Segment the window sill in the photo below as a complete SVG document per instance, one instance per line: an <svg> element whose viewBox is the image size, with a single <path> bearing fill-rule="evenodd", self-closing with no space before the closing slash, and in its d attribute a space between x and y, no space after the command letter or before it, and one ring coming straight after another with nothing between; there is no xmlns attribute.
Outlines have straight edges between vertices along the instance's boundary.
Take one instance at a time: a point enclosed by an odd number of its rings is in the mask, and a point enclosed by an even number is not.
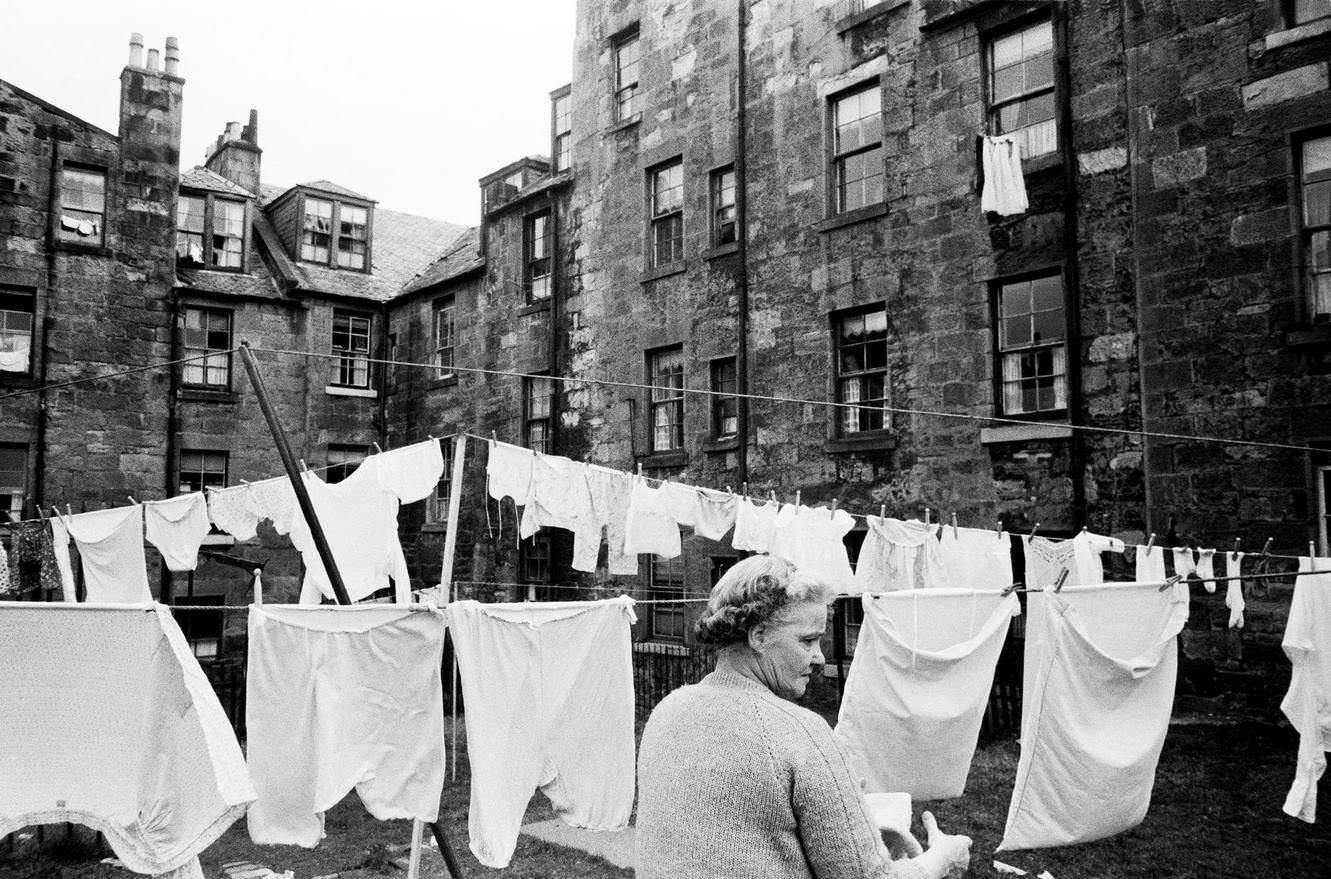
<svg viewBox="0 0 1331 879"><path fill-rule="evenodd" d="M639 125L641 121L641 113L635 113L633 116L610 125L605 132L607 135L614 134L633 128Z"/></svg>
<svg viewBox="0 0 1331 879"><path fill-rule="evenodd" d="M739 448L739 442L736 436L714 439L703 443L701 447L704 452L711 453L717 453L734 451Z"/></svg>
<svg viewBox="0 0 1331 879"><path fill-rule="evenodd" d="M1331 345L1331 325L1323 324L1305 325L1297 329L1293 329L1286 332L1284 338L1284 344L1291 347Z"/></svg>
<svg viewBox="0 0 1331 879"><path fill-rule="evenodd" d="M178 398L183 401L198 402L237 403L240 399L240 395L229 390L217 388L193 387L186 386L179 390Z"/></svg>
<svg viewBox="0 0 1331 879"><path fill-rule="evenodd" d="M443 522L425 522L420 529L421 533L440 534L447 532L447 524Z"/></svg>
<svg viewBox="0 0 1331 879"><path fill-rule="evenodd" d="M1059 149L1055 151L1039 156L1022 160L1022 167L1023 175L1031 175L1062 166L1062 153Z"/></svg>
<svg viewBox="0 0 1331 879"><path fill-rule="evenodd" d="M888 213L886 203L878 203L830 217L814 224L813 229L818 232L827 232L847 226L884 216Z"/></svg>
<svg viewBox="0 0 1331 879"><path fill-rule="evenodd" d="M517 315L521 317L539 313L544 313L550 311L551 306L549 300L547 299L527 304L518 310Z"/></svg>
<svg viewBox="0 0 1331 879"><path fill-rule="evenodd" d="M841 437L825 440L823 447L824 452L831 453L844 453L878 451L889 451L895 449L898 444L897 438L893 432L889 430L867 431L861 434Z"/></svg>
<svg viewBox="0 0 1331 879"><path fill-rule="evenodd" d="M886 0L870 6L860 12L846 16L836 22L834 27L839 36L844 36L846 32L860 25L868 22L898 8L909 5L910 0Z"/></svg>
<svg viewBox="0 0 1331 879"><path fill-rule="evenodd" d="M107 257L113 256L111 250L103 244L88 244L56 238L55 250L88 255Z"/></svg>
<svg viewBox="0 0 1331 879"><path fill-rule="evenodd" d="M682 273L687 269L683 261L678 261L643 272L640 276L640 283L650 283L659 279Z"/></svg>
<svg viewBox="0 0 1331 879"><path fill-rule="evenodd" d="M739 248L737 242L729 242L724 244L718 245L705 251L701 254L703 259L707 260L711 260L737 253Z"/></svg>
<svg viewBox="0 0 1331 879"><path fill-rule="evenodd" d="M1331 15L1270 34L1265 37L1265 50L1269 51L1317 37L1331 32Z"/></svg>
<svg viewBox="0 0 1331 879"><path fill-rule="evenodd" d="M634 653L651 654L659 654L681 656L691 656L691 651L686 645L676 642L650 640L646 642L636 642L632 645Z"/></svg>
<svg viewBox="0 0 1331 879"><path fill-rule="evenodd" d="M1003 425L998 427L982 428L980 439L982 445L986 445L1037 440L1054 440L1072 438L1072 428L1066 424L1033 422L1028 425Z"/></svg>
<svg viewBox="0 0 1331 879"><path fill-rule="evenodd" d="M427 390L435 390L454 387L458 385L458 376L455 374L449 376L432 380L427 385Z"/></svg>
<svg viewBox="0 0 1331 879"><path fill-rule="evenodd" d="M378 397L377 391L373 389L332 385L327 385L324 390L327 395L334 396L355 397L373 399Z"/></svg>
<svg viewBox="0 0 1331 879"><path fill-rule="evenodd" d="M685 467L688 462L688 454L686 450L680 449L667 451L650 453L637 458L637 463L644 468L666 468Z"/></svg>

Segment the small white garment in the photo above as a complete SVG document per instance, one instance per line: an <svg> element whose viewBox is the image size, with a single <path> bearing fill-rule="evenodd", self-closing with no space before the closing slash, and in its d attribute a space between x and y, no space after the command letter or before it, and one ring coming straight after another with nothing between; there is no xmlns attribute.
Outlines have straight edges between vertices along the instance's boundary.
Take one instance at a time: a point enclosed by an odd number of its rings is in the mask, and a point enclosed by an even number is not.
<svg viewBox="0 0 1331 879"><path fill-rule="evenodd" d="M692 486L665 480L659 485L659 490L671 515L676 521L678 526L692 528L695 523L697 512L697 489Z"/></svg>
<svg viewBox="0 0 1331 879"><path fill-rule="evenodd" d="M1331 557L1299 557L1299 571L1282 645L1293 666L1290 686L1281 704L1282 711L1299 734L1295 777L1283 806L1284 813L1309 823L1315 820L1318 783L1325 771L1327 763L1325 752L1331 749Z"/></svg>
<svg viewBox="0 0 1331 879"><path fill-rule="evenodd" d="M990 135L984 137L982 146L983 188L981 196L981 210L987 212L993 211L1005 216L1023 213L1028 209L1028 201L1022 169L1019 146L1011 135Z"/></svg>
<svg viewBox="0 0 1331 879"><path fill-rule="evenodd" d="M629 507L626 517L624 552L627 556L651 552L666 559L680 556L682 549L678 522L671 515L667 501L661 489L652 489L643 477L636 477L631 491Z"/></svg>
<svg viewBox="0 0 1331 879"><path fill-rule="evenodd" d="M904 792L916 799L938 799L962 796L991 689L997 662L1012 618L1020 613L1020 602L1016 594L947 588L891 592L862 598L864 614L834 733L848 752L853 772L874 792Z"/></svg>
<svg viewBox="0 0 1331 879"><path fill-rule="evenodd" d="M403 504L417 502L431 495L435 490L443 473L444 461L439 441L434 438L377 454L381 482L385 488L394 492Z"/></svg>
<svg viewBox="0 0 1331 879"><path fill-rule="evenodd" d="M1129 829L1143 820L1149 805L1156 767L1168 726L1176 682L1177 637L1188 617L1188 591L1183 583L1162 591L1159 583L1112 583L1028 593L1025 666L1028 672L1022 716L1020 758L1005 829L998 851L1067 845L1100 839Z"/></svg>
<svg viewBox="0 0 1331 879"><path fill-rule="evenodd" d="M150 602L152 598L147 578L144 544L144 517L141 505L133 504L128 506L84 513L64 517L63 522L78 548L84 576L86 601L94 603L129 603Z"/></svg>
<svg viewBox="0 0 1331 879"><path fill-rule="evenodd" d="M1029 588L1042 588L1054 585L1064 570L1068 572L1066 585L1082 585L1103 583L1103 567L1097 551L1093 551L1085 540L1052 540L1042 537L1022 536L1025 559L1025 582Z"/></svg>
<svg viewBox="0 0 1331 879"><path fill-rule="evenodd" d="M713 540L721 540L735 523L738 500L734 494L702 489L697 489L696 494L696 511L694 517L694 530L697 535Z"/></svg>
<svg viewBox="0 0 1331 879"><path fill-rule="evenodd" d="M1165 569L1163 549L1158 546L1150 546L1140 545L1136 547L1135 566L1135 580L1142 583L1151 582L1163 583L1167 578Z"/></svg>
<svg viewBox="0 0 1331 879"><path fill-rule="evenodd" d="M77 602L77 596L76 585L69 548L70 538L68 531L60 517L56 516L49 520L51 531L52 547L57 569L60 576L63 596L63 600L67 602Z"/></svg>
<svg viewBox="0 0 1331 879"><path fill-rule="evenodd" d="M409 603L410 591L409 574L398 534L399 497L390 489L391 479L382 480L378 454L363 460L357 469L340 482L330 485L311 472L302 474L311 501L351 601L355 602L388 585L392 577L397 603ZM320 594L332 600L335 595L304 516L293 519L290 541L301 553L306 569L302 587L301 604L318 603Z"/></svg>
<svg viewBox="0 0 1331 879"><path fill-rule="evenodd" d="M854 526L855 519L844 510L800 505L778 515L771 548L771 555L785 559L803 572L819 577L841 594L857 594L844 537Z"/></svg>
<svg viewBox="0 0 1331 879"><path fill-rule="evenodd" d="M434 607L377 604L356 606L252 605L249 610L246 691L247 754L258 797L248 813L248 831L254 843L315 846L324 835L324 814L354 787L369 813L380 820L409 818L428 822L436 819L445 776L445 736L441 671L445 626L443 613Z"/></svg>
<svg viewBox="0 0 1331 879"><path fill-rule="evenodd" d="M175 572L195 570L198 562L198 550L211 528L205 496L202 492L195 492L162 501L144 502L145 537L161 554L169 570Z"/></svg>
<svg viewBox="0 0 1331 879"><path fill-rule="evenodd" d="M943 565L945 585L953 588L1000 591L1011 586L1013 582L1010 533L1004 531L1000 533L984 529L960 528L942 526L939 550Z"/></svg>
<svg viewBox="0 0 1331 879"><path fill-rule="evenodd" d="M1214 563L1215 549L1198 549L1195 567L1195 576L1203 582L1203 587L1207 593L1214 593L1216 589Z"/></svg>
<svg viewBox="0 0 1331 879"><path fill-rule="evenodd" d="M1186 579L1195 575L1196 567L1192 547L1177 547L1172 550L1175 575Z"/></svg>
<svg viewBox="0 0 1331 879"><path fill-rule="evenodd" d="M255 796L239 745L210 684L169 610L159 605L0 602L0 705L5 706L0 731L0 838L27 825L72 822L103 832L119 860L136 873L162 874L186 865L236 821Z"/></svg>
<svg viewBox="0 0 1331 879"><path fill-rule="evenodd" d="M1079 579L1069 581L1077 585L1089 585L1104 582L1103 564L1100 553L1109 552L1123 553L1126 547L1122 540L1108 536L1093 533L1083 528L1071 541L1076 555L1077 565L1075 573L1081 575Z"/></svg>
<svg viewBox="0 0 1331 879"><path fill-rule="evenodd" d="M590 540L589 533L594 529L599 546L599 525L593 522L593 510L583 464L561 456L536 453L532 462L530 490L520 521L519 536L525 539L532 536L543 527L557 527L578 533L581 529L584 541ZM579 570L595 570L595 551L589 567L580 565Z"/></svg>
<svg viewBox="0 0 1331 879"><path fill-rule="evenodd" d="M889 518L866 516L867 532L860 551L855 573L854 588L857 593L876 593L894 590L940 588L946 584L946 571L937 534L937 527L913 520L905 521Z"/></svg>
<svg viewBox="0 0 1331 879"><path fill-rule="evenodd" d="M624 554L624 538L630 499L634 482L632 477L624 472L590 465L584 468L595 520L604 525L607 550L607 568L610 575L635 575L639 572L637 556Z"/></svg>
<svg viewBox="0 0 1331 879"><path fill-rule="evenodd" d="M1230 611L1228 622L1228 628L1244 628L1244 612L1246 608L1241 577L1242 561L1246 554L1242 552L1225 553L1227 585L1225 596L1225 605Z"/></svg>
<svg viewBox="0 0 1331 879"><path fill-rule="evenodd" d="M526 504L530 493L533 463L535 454L531 449L491 440L489 444L489 454L487 462L487 474L488 492L491 498L501 502L506 497L511 497L519 507Z"/></svg>
<svg viewBox="0 0 1331 879"><path fill-rule="evenodd" d="M279 477L250 483L246 497L250 510L257 518L269 520L276 533L285 535L290 532L294 518L300 514L299 505L289 477Z"/></svg>
<svg viewBox="0 0 1331 879"><path fill-rule="evenodd" d="M207 488L206 492L210 518L217 527L240 541L249 540L256 536L258 524L261 518L252 510L249 496L250 486L243 485L224 488Z"/></svg>
<svg viewBox="0 0 1331 879"><path fill-rule="evenodd" d="M736 517L732 545L734 549L765 553L769 552L774 527L780 504L774 500L757 507L750 498L745 497L739 499L736 509Z"/></svg>
<svg viewBox="0 0 1331 879"><path fill-rule="evenodd" d="M632 809L635 784L634 704L630 625L635 619L632 600L623 596L602 601L482 605L474 601L453 602L445 611L456 652L467 712L466 734L472 782L469 815L470 848L481 864L504 869L511 859L533 790L539 786L565 824L593 830L619 830L627 825Z"/></svg>

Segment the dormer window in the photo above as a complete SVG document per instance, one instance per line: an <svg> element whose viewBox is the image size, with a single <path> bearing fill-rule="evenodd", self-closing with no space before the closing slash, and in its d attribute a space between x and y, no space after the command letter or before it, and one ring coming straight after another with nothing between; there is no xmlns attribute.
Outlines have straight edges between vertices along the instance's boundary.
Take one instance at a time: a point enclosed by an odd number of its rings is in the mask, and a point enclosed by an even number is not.
<svg viewBox="0 0 1331 879"><path fill-rule="evenodd" d="M222 269L244 269L246 206L244 202L211 195L181 193L177 207L177 260L179 264Z"/></svg>
<svg viewBox="0 0 1331 879"><path fill-rule="evenodd" d="M359 271L367 271L369 267L370 211L368 207L307 195L302 199L304 204L300 253L300 260Z"/></svg>

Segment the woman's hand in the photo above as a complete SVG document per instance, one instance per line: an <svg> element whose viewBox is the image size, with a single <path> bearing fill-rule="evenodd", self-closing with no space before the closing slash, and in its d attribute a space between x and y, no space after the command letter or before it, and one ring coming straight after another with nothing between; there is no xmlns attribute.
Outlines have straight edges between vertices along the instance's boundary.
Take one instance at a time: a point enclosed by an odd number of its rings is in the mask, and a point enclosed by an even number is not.
<svg viewBox="0 0 1331 879"><path fill-rule="evenodd" d="M963 876L969 870L971 840L969 836L947 834L940 830L934 817L930 811L924 811L921 819L927 834L927 852L924 857L932 863L939 877L954 876Z"/></svg>

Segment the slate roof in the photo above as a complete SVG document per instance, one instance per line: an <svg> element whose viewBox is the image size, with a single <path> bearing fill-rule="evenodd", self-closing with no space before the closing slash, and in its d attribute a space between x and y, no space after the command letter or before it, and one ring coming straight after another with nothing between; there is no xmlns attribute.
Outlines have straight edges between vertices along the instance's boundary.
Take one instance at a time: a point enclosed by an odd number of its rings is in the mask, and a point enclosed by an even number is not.
<svg viewBox="0 0 1331 879"><path fill-rule="evenodd" d="M203 167L197 166L182 174L180 181L180 187L208 191L223 194L254 198L255 194L214 172Z"/></svg>
<svg viewBox="0 0 1331 879"><path fill-rule="evenodd" d="M326 180L320 180L298 184L302 187L317 190L335 195L366 201L375 201L367 196L355 192L347 188Z"/></svg>
<svg viewBox="0 0 1331 879"><path fill-rule="evenodd" d="M276 300L284 298L278 281L270 269L264 253L271 258L271 247L252 246L248 259L247 273L212 270L208 268L177 266L177 289L228 296ZM266 217L256 211L252 241L257 242L262 238L276 240Z"/></svg>
<svg viewBox="0 0 1331 879"><path fill-rule="evenodd" d="M443 255L431 263L402 289L403 295L419 291L465 274L484 265L484 259L481 253L479 243L479 226L473 226L462 233Z"/></svg>

